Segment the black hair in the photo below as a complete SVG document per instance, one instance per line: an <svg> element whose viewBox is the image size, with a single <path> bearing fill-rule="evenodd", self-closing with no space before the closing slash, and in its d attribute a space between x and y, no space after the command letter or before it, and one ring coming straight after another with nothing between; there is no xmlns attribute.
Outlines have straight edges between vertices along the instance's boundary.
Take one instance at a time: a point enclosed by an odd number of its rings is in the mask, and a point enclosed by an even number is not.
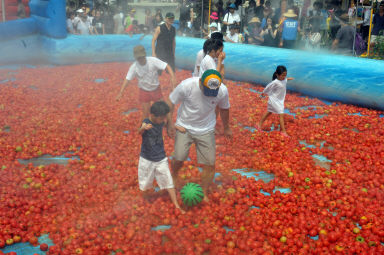
<svg viewBox="0 0 384 255"><path fill-rule="evenodd" d="M220 40L212 40L212 43L208 45L207 50L207 54L209 54L212 50L216 51L223 47L224 45L222 41Z"/></svg>
<svg viewBox="0 0 384 255"><path fill-rule="evenodd" d="M287 72L287 70L285 66L281 65L277 66L276 70L273 75L272 80L275 80L277 77L277 75L281 75L282 73Z"/></svg>
<svg viewBox="0 0 384 255"><path fill-rule="evenodd" d="M167 103L166 103L163 101L158 101L154 103L153 103L150 109L150 113L154 115L156 117L160 117L165 116L170 112L170 108Z"/></svg>
<svg viewBox="0 0 384 255"><path fill-rule="evenodd" d="M221 32L215 31L217 32L213 32L211 35L211 39L219 40L224 41L223 34Z"/></svg>
<svg viewBox="0 0 384 255"><path fill-rule="evenodd" d="M209 46L210 48L210 44L212 44L213 40L213 39L208 39L204 42L203 49L204 54L205 56L208 52L207 53Z"/></svg>
<svg viewBox="0 0 384 255"><path fill-rule="evenodd" d="M264 0L260 0L260 6L264 5Z"/></svg>

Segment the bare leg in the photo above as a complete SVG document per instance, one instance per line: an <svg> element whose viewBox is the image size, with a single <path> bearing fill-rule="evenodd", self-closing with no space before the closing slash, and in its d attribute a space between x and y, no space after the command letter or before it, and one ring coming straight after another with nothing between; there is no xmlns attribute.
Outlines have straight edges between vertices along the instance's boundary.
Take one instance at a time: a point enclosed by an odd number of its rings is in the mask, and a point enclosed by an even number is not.
<svg viewBox="0 0 384 255"><path fill-rule="evenodd" d="M175 189L176 188L171 188L167 189L169 194L171 198L171 200L177 209L179 209L182 214L185 214L185 211L181 209L181 208L178 203L177 200Z"/></svg>
<svg viewBox="0 0 384 255"><path fill-rule="evenodd" d="M149 102L145 102L147 103L142 103L142 119L149 118L150 113L150 109L151 103Z"/></svg>
<svg viewBox="0 0 384 255"><path fill-rule="evenodd" d="M260 120L258 128L261 130L262 128L263 122L268 118L271 113L270 112L266 112L262 117Z"/></svg>
<svg viewBox="0 0 384 255"><path fill-rule="evenodd" d="M176 188L178 185L178 172L181 168L183 165L183 161L174 160L173 159L171 163L172 169L172 173L173 181Z"/></svg>
<svg viewBox="0 0 384 255"><path fill-rule="evenodd" d="M285 127L284 118L284 114L279 114L279 119L281 132L287 135L287 133Z"/></svg>
<svg viewBox="0 0 384 255"><path fill-rule="evenodd" d="M215 173L215 166L203 165L202 178L202 187L204 194L204 199L202 199L206 202L209 202L209 200L207 196L209 186L212 184Z"/></svg>

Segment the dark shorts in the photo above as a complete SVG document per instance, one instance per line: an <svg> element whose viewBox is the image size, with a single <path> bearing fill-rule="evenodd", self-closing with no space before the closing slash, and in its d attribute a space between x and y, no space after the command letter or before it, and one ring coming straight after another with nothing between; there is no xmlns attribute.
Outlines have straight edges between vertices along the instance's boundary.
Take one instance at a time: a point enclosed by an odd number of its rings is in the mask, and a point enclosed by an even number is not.
<svg viewBox="0 0 384 255"><path fill-rule="evenodd" d="M142 103L147 103L153 101L153 102L161 100L163 97L162 92L160 86L158 88L153 91L146 91L142 89L139 89L139 102Z"/></svg>

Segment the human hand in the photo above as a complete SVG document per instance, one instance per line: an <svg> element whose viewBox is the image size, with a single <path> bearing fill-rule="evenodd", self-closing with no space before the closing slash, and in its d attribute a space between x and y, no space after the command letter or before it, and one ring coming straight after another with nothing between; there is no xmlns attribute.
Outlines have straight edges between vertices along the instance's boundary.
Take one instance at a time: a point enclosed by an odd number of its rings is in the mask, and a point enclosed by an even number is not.
<svg viewBox="0 0 384 255"><path fill-rule="evenodd" d="M119 101L121 98L122 97L122 93L119 93L116 98L116 101Z"/></svg>
<svg viewBox="0 0 384 255"><path fill-rule="evenodd" d="M142 123L141 129L144 130L148 130L152 128L153 128L152 124L148 123Z"/></svg>
<svg viewBox="0 0 384 255"><path fill-rule="evenodd" d="M167 133L169 137L173 139L174 137L175 139L176 130L174 125L172 124L168 124L167 129Z"/></svg>
<svg viewBox="0 0 384 255"><path fill-rule="evenodd" d="M279 47L283 47L283 42L280 42L279 45Z"/></svg>
<svg viewBox="0 0 384 255"><path fill-rule="evenodd" d="M187 130L183 127L176 125L175 124L175 129L182 133L185 133L186 131Z"/></svg>
<svg viewBox="0 0 384 255"><path fill-rule="evenodd" d="M218 59L222 61L223 60L224 60L226 56L225 52L221 52L218 57Z"/></svg>
<svg viewBox="0 0 384 255"><path fill-rule="evenodd" d="M294 78L292 77L288 77L287 80L294 80Z"/></svg>

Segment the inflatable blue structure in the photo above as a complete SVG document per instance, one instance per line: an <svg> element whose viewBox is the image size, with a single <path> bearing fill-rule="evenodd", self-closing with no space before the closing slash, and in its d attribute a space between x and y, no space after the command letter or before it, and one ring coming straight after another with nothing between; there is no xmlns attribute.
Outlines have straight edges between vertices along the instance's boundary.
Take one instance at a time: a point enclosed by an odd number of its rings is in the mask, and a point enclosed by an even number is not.
<svg viewBox="0 0 384 255"><path fill-rule="evenodd" d="M225 43L225 50L227 57L225 62L226 70L226 78L234 80L258 83L265 85L270 82L273 73L277 65L283 65L287 67L289 76L295 77L295 81L289 82L288 89L310 96L362 106L384 110L384 62L382 61L334 55L248 45ZM31 63L36 64L54 64L61 65L85 63L134 61L132 51L134 46L141 44L146 48L147 52L151 52L151 36L135 35L131 37L126 35L83 36L67 35L66 28L65 0L30 0L31 18L0 23L0 65ZM176 64L178 68L193 70L196 54L202 47L204 40L194 38L176 37Z"/></svg>

